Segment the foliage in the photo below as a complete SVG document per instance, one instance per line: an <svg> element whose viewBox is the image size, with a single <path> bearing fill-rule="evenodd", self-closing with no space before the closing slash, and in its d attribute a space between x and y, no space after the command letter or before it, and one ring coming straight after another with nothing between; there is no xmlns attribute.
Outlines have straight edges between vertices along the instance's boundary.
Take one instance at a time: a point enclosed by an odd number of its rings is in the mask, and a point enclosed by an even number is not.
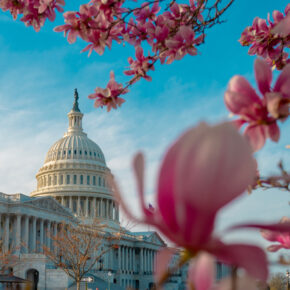
<svg viewBox="0 0 290 290"><path fill-rule="evenodd" d="M270 289L271 290L287 290L286 287L286 278L285 274L281 273L275 273L271 278L269 283Z"/></svg>
<svg viewBox="0 0 290 290"><path fill-rule="evenodd" d="M44 245L44 253L56 266L64 270L70 277L74 279L78 288L80 283L80 282L84 275L90 271L107 251L113 246L112 241L118 239L118 237L105 235L105 227L101 225L87 225L83 224L75 225L63 223L58 233L54 236L50 236L52 243L52 249Z"/></svg>

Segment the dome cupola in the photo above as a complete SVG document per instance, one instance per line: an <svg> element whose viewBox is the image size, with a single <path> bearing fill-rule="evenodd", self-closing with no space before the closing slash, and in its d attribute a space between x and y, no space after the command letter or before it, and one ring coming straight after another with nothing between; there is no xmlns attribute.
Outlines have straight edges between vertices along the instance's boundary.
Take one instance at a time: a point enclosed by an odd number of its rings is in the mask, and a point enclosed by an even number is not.
<svg viewBox="0 0 290 290"><path fill-rule="evenodd" d="M107 177L110 173L110 169L106 165L104 154L100 148L95 142L88 138L82 127L82 121L83 115L79 108L78 100L79 98L77 90L75 88L73 106L71 110L68 114L69 124L68 129L64 136L51 146L46 155L44 164L40 169L36 176L37 180L37 189L31 193L31 196L52 196L63 205L69 208L78 216L89 219L98 218L102 218L116 222L119 220L118 212L118 208L113 199L111 190L107 182Z"/></svg>

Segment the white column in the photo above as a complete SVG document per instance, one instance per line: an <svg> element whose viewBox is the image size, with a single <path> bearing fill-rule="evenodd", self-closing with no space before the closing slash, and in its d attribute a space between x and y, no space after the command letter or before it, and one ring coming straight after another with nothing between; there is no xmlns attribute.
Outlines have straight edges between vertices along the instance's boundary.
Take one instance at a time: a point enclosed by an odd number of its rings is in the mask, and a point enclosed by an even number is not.
<svg viewBox="0 0 290 290"><path fill-rule="evenodd" d="M110 199L109 206L110 204L109 209L109 215L110 219L113 219L113 201L111 200Z"/></svg>
<svg viewBox="0 0 290 290"><path fill-rule="evenodd" d="M81 207L80 196L78 196L77 199L77 215L79 215L80 217L81 213Z"/></svg>
<svg viewBox="0 0 290 290"><path fill-rule="evenodd" d="M20 254L21 240L21 216L22 215L18 214L16 216L16 224L15 235L16 239L15 244L15 251L16 255L19 255Z"/></svg>
<svg viewBox="0 0 290 290"><path fill-rule="evenodd" d="M132 261L133 263L132 258L132 249L130 246L129 250L130 264L130 270L131 272L133 267L132 266Z"/></svg>
<svg viewBox="0 0 290 290"><path fill-rule="evenodd" d="M9 228L10 222L10 217L11 216L7 215L5 217L5 223L4 240L4 247L6 252L10 251L9 250L9 242L10 226Z"/></svg>
<svg viewBox="0 0 290 290"><path fill-rule="evenodd" d="M73 203L72 196L70 196L69 199L69 207L72 212L73 210Z"/></svg>
<svg viewBox="0 0 290 290"><path fill-rule="evenodd" d="M103 218L104 217L103 212L103 200L101 197L99 201L100 205L100 217Z"/></svg>
<svg viewBox="0 0 290 290"><path fill-rule="evenodd" d="M24 253L28 253L29 251L29 217L27 216L25 216L24 229L24 235L23 239L24 237L23 243L24 241Z"/></svg>
<svg viewBox="0 0 290 290"><path fill-rule="evenodd" d="M56 237L57 235L57 224L55 221L53 224L53 236ZM51 245L55 253L56 250L52 241L52 245Z"/></svg>
<svg viewBox="0 0 290 290"><path fill-rule="evenodd" d="M140 251L140 274L142 275L144 270L143 263L143 248L141 248Z"/></svg>
<svg viewBox="0 0 290 290"><path fill-rule="evenodd" d="M118 269L120 273L121 270L121 246L119 246L118 249Z"/></svg>
<svg viewBox="0 0 290 290"><path fill-rule="evenodd" d="M108 220L109 218L109 201L110 200L106 199L106 216L105 216Z"/></svg>
<svg viewBox="0 0 290 290"><path fill-rule="evenodd" d="M126 270L125 269L125 248L126 247L122 246L122 271Z"/></svg>
<svg viewBox="0 0 290 290"><path fill-rule="evenodd" d="M43 248L43 244L44 228L44 223L43 219L40 219L40 224L39 222L40 226L40 234L39 245L40 249L39 247L39 252L42 253L43 251L42 246Z"/></svg>
<svg viewBox="0 0 290 290"><path fill-rule="evenodd" d="M47 236L46 245L50 251L51 247L51 223L49 220L47 223Z"/></svg>
<svg viewBox="0 0 290 290"><path fill-rule="evenodd" d="M32 231L31 235L32 233L31 246L31 251L32 253L36 251L36 221L37 221L35 217L32 217Z"/></svg>
<svg viewBox="0 0 290 290"><path fill-rule="evenodd" d="M133 248L133 272L136 272L136 250L137 249Z"/></svg>
<svg viewBox="0 0 290 290"><path fill-rule="evenodd" d="M64 206L65 206L65 201L64 196L61 196L61 205Z"/></svg>
<svg viewBox="0 0 290 290"><path fill-rule="evenodd" d="M119 221L119 206L116 202L116 220Z"/></svg>
<svg viewBox="0 0 290 290"><path fill-rule="evenodd" d="M96 201L97 201L95 197L93 197L92 202L92 206L93 204L92 209L92 217L95 218L97 217L97 205Z"/></svg>

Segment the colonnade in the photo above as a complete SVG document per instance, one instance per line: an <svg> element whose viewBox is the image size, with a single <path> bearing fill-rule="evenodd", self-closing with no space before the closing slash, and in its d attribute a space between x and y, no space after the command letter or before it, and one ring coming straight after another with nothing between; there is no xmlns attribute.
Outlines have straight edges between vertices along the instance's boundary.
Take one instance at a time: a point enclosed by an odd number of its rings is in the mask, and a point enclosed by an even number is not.
<svg viewBox="0 0 290 290"><path fill-rule="evenodd" d="M84 174L43 174L37 178L37 187L38 189L43 187L61 185L83 185L90 186L107 187L107 183L105 178L101 176Z"/></svg>
<svg viewBox="0 0 290 290"><path fill-rule="evenodd" d="M16 254L25 253L43 253L43 245L50 249L52 248L52 242L50 238L51 235L56 235L60 228L61 223L33 216L18 214L0 214L0 232L2 243L2 250L5 252L11 251Z"/></svg>
<svg viewBox="0 0 290 290"><path fill-rule="evenodd" d="M118 268L120 272L131 274L135 273L138 274L152 274L154 270L154 260L156 252L155 250L144 248L137 248L126 246L119 246L118 251Z"/></svg>
<svg viewBox="0 0 290 290"><path fill-rule="evenodd" d="M91 197L81 196L61 196L56 198L63 206L68 208L79 216L90 218L102 218L114 220L119 222L119 210L118 206L114 200L106 198Z"/></svg>

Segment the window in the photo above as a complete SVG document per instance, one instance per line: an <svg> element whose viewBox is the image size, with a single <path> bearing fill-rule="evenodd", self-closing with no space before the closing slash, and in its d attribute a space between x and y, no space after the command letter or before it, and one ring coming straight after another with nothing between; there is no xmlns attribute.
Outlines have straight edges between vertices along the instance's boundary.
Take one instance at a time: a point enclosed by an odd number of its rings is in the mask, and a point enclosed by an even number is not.
<svg viewBox="0 0 290 290"><path fill-rule="evenodd" d="M90 185L90 176L88 174L87 179L87 185Z"/></svg>
<svg viewBox="0 0 290 290"><path fill-rule="evenodd" d="M90 152L90 156L92 156L92 152Z"/></svg>
<svg viewBox="0 0 290 290"><path fill-rule="evenodd" d="M85 151L85 155L87 155L87 151Z"/></svg>
<svg viewBox="0 0 290 290"><path fill-rule="evenodd" d="M70 184L70 175L67 175L66 178L66 184Z"/></svg>
<svg viewBox="0 0 290 290"><path fill-rule="evenodd" d="M93 185L96 185L96 176L93 176Z"/></svg>
<svg viewBox="0 0 290 290"><path fill-rule="evenodd" d="M52 185L51 184L51 176L49 176L48 179L48 186Z"/></svg>
<svg viewBox="0 0 290 290"><path fill-rule="evenodd" d="M96 152L94 152L94 156L96 157Z"/></svg>
<svg viewBox="0 0 290 290"><path fill-rule="evenodd" d="M82 155L82 151L80 149L80 155Z"/></svg>
<svg viewBox="0 0 290 290"><path fill-rule="evenodd" d="M56 185L57 183L57 176L55 174L54 179L54 180L53 184Z"/></svg>
<svg viewBox="0 0 290 290"><path fill-rule="evenodd" d="M98 185L101 186L101 177L98 177Z"/></svg>
<svg viewBox="0 0 290 290"><path fill-rule="evenodd" d="M77 150L74 150L74 154L76 155L77 154Z"/></svg>
<svg viewBox="0 0 290 290"><path fill-rule="evenodd" d="M60 185L64 184L63 183L63 175L60 175Z"/></svg>
<svg viewBox="0 0 290 290"><path fill-rule="evenodd" d="M80 175L80 184L83 184L83 175Z"/></svg>
<svg viewBox="0 0 290 290"><path fill-rule="evenodd" d="M76 184L77 184L77 175L74 175L74 178L73 183Z"/></svg>
<svg viewBox="0 0 290 290"><path fill-rule="evenodd" d="M69 156L71 154L71 150L69 150L68 152Z"/></svg>
<svg viewBox="0 0 290 290"><path fill-rule="evenodd" d="M66 153L66 151L63 151L64 156Z"/></svg>

